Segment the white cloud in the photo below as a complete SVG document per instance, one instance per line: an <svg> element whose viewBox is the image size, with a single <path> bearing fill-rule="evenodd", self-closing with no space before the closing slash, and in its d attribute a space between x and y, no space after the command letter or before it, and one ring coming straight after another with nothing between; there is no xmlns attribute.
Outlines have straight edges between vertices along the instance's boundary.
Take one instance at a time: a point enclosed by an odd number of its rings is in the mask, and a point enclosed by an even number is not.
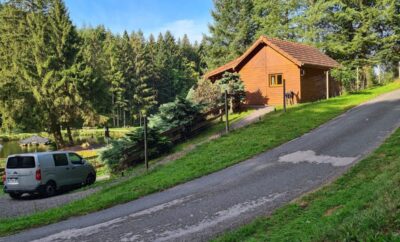
<svg viewBox="0 0 400 242"><path fill-rule="evenodd" d="M178 20L173 22L167 23L163 26L159 28L152 31L148 31L147 35L148 34L152 33L156 37L160 32L164 33L168 30L173 34L175 38L182 38L186 33L191 41L192 42L196 41L200 42L202 39L203 34L208 34L208 25L206 21L198 21L187 19L181 19L183 20Z"/></svg>

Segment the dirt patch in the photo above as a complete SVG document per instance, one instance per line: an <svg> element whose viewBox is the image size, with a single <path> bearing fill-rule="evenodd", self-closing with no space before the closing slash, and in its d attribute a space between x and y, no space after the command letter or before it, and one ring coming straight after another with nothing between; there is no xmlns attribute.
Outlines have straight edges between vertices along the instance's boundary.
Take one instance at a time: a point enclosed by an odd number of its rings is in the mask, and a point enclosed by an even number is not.
<svg viewBox="0 0 400 242"><path fill-rule="evenodd" d="M336 206L327 210L324 214L324 216L331 216L334 212L343 207L342 205L338 205L340 206Z"/></svg>

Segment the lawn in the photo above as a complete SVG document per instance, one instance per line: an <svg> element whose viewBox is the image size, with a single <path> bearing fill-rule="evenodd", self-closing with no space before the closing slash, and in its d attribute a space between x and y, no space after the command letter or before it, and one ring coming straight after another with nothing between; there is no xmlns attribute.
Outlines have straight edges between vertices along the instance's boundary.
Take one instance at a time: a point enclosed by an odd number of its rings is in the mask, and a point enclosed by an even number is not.
<svg viewBox="0 0 400 242"><path fill-rule="evenodd" d="M343 176L331 184L323 188L279 209L268 217L260 218L249 224L235 231L221 237L216 241L400 241L400 128L386 142L371 155L359 163Z"/></svg>
<svg viewBox="0 0 400 242"><path fill-rule="evenodd" d="M173 162L161 165L147 173L140 175L114 186L108 187L84 199L76 201L66 205L31 215L17 218L0 220L0 235L14 233L20 230L56 222L73 216L82 215L118 204L130 201L151 193L158 192L201 176L220 170L300 136L357 105L384 93L400 88L400 81L388 85L366 90L356 94L350 94L318 102L294 106L289 108L287 113L279 111L270 114L260 121L247 127L234 131L215 140L202 144L181 158Z"/></svg>

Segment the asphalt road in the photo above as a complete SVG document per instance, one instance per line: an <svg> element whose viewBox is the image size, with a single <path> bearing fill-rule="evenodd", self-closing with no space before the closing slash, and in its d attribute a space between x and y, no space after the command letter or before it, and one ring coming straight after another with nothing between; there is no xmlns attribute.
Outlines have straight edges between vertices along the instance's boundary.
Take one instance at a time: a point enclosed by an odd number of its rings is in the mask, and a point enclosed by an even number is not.
<svg viewBox="0 0 400 242"><path fill-rule="evenodd" d="M267 214L304 193L312 190L333 179L348 169L354 163L367 155L383 142L400 124L400 90L379 97L353 109L326 124L299 138L226 169L158 193L121 205L85 216L77 217L51 225L22 232L13 236L0 239L0 241L149 241L200 241L207 240L225 231L249 221L257 216Z"/></svg>

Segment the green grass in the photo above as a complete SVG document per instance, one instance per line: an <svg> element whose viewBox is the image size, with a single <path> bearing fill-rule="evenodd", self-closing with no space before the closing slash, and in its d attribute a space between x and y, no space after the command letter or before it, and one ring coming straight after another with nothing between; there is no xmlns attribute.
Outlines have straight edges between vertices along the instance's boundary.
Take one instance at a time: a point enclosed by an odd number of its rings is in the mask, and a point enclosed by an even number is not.
<svg viewBox="0 0 400 242"><path fill-rule="evenodd" d="M235 131L218 139L202 144L183 157L175 161L158 167L146 174L140 175L114 186L108 187L81 200L75 201L69 204L27 216L0 220L0 235L14 233L20 230L56 222L74 216L81 215L113 206L114 205L130 201L151 193L157 192L204 175L220 170L300 136L314 128L337 116L347 110L361 103L384 93L400 88L400 81L372 89L355 94L351 94L318 102L290 107L285 115L282 111L272 113L259 122Z"/></svg>
<svg viewBox="0 0 400 242"><path fill-rule="evenodd" d="M260 218L249 224L235 231L221 237L216 241L400 241L400 128L386 142L371 155L360 162L348 172L333 183L323 188L277 210L271 216Z"/></svg>
<svg viewBox="0 0 400 242"><path fill-rule="evenodd" d="M172 152L175 152L180 151L191 145L196 144L198 144L205 141L209 139L209 137L220 132L225 130L225 122L221 122L218 120L220 119L216 120L214 124L199 134L195 136L184 142L178 144L178 145L174 146ZM250 114L253 110L247 110L239 113L229 114L229 123L231 124L241 120L242 119Z"/></svg>

